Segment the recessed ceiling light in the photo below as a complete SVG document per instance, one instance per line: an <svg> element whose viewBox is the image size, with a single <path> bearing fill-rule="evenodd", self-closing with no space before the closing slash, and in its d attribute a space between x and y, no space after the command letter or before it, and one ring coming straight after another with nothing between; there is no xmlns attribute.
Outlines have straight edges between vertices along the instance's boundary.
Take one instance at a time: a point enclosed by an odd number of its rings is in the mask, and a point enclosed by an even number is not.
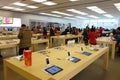
<svg viewBox="0 0 120 80"><path fill-rule="evenodd" d="M24 11L25 9L18 8L6 6L2 7L4 9L9 9L17 11Z"/></svg>
<svg viewBox="0 0 120 80"><path fill-rule="evenodd" d="M13 10L18 11L24 11L25 9L18 8L14 8Z"/></svg>
<svg viewBox="0 0 120 80"><path fill-rule="evenodd" d="M14 2L16 3L12 3L15 5L20 6L27 6L27 4L22 3L18 2Z"/></svg>
<svg viewBox="0 0 120 80"><path fill-rule="evenodd" d="M14 9L14 7L4 6L1 8L6 9Z"/></svg>
<svg viewBox="0 0 120 80"><path fill-rule="evenodd" d="M87 13L79 11L80 10L72 9L67 9L67 11L68 11L79 14L83 15L87 15Z"/></svg>
<svg viewBox="0 0 120 80"><path fill-rule="evenodd" d="M109 18L113 18L113 16L109 14L105 14L103 15Z"/></svg>
<svg viewBox="0 0 120 80"><path fill-rule="evenodd" d="M120 3L114 3L114 5L120 12Z"/></svg>
<svg viewBox="0 0 120 80"><path fill-rule="evenodd" d="M95 18L100 18L98 17L93 15L89 15L88 17Z"/></svg>
<svg viewBox="0 0 120 80"><path fill-rule="evenodd" d="M64 18L71 19L76 19L74 18L68 17L64 17Z"/></svg>
<svg viewBox="0 0 120 80"><path fill-rule="evenodd" d="M78 0L68 0L73 2L74 1L80 1Z"/></svg>
<svg viewBox="0 0 120 80"><path fill-rule="evenodd" d="M41 4L49 5L49 6L58 4L51 1L46 1L48 2L44 2Z"/></svg>
<svg viewBox="0 0 120 80"><path fill-rule="evenodd" d="M85 7L90 10L91 10L100 14L102 14L107 13L105 11L101 9L96 6L92 6L88 7Z"/></svg>
<svg viewBox="0 0 120 80"><path fill-rule="evenodd" d="M40 3L41 2L48 1L46 0L32 0L32 1Z"/></svg>
<svg viewBox="0 0 120 80"><path fill-rule="evenodd" d="M63 16L51 14L45 13L38 13L44 15L45 15L58 17L62 17Z"/></svg>
<svg viewBox="0 0 120 80"><path fill-rule="evenodd" d="M79 16L75 16L76 18L85 19L89 19L84 17Z"/></svg>
<svg viewBox="0 0 120 80"><path fill-rule="evenodd" d="M120 3L114 3L115 6L120 6Z"/></svg>
<svg viewBox="0 0 120 80"><path fill-rule="evenodd" d="M74 16L71 14L69 14L58 11L52 11L52 13L54 13L63 15L70 16Z"/></svg>
<svg viewBox="0 0 120 80"><path fill-rule="evenodd" d="M36 9L34 8L39 8L36 6L31 6L33 5L29 6L27 6L25 7Z"/></svg>

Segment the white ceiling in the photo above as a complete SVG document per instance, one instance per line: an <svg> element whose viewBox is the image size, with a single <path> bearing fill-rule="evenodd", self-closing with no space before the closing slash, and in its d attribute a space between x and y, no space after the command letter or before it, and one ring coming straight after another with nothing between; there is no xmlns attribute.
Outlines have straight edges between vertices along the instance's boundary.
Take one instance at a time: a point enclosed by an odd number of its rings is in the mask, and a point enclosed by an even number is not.
<svg viewBox="0 0 120 80"><path fill-rule="evenodd" d="M53 11L59 11L75 15L71 17L78 16L80 16L88 18L90 17L84 15L84 16L79 14L71 13L73 12L69 12L65 9L67 9L73 8L87 13L90 15L92 15L102 18L108 18L106 17L101 14L99 14L88 9L85 7L92 6L96 6L107 12L109 14L110 14L116 18L120 17L120 11L118 11L118 9L112 4L116 3L120 3L120 0L81 0L73 2L72 2L68 0L50 0L48 1L52 1L56 3L57 3L57 5L51 6L46 5L39 3L34 2L30 0L0 0L0 9L3 10L3 8L1 7L5 6L9 6L19 8L25 9L26 10L20 12L29 13L35 14L44 13L42 12L52 14L54 14L50 12ZM34 9L29 9L31 8L17 6L12 4L14 2L16 2L19 1L22 3L24 3L29 5L33 5L38 7L40 8ZM67 17L68 16L60 15L63 17ZM11 11L13 11L12 9Z"/></svg>

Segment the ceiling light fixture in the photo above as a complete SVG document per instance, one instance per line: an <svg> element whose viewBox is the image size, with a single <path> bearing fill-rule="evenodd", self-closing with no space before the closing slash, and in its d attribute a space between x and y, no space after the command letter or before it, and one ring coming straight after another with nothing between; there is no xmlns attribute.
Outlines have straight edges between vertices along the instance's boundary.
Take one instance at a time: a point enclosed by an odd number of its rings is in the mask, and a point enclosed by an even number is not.
<svg viewBox="0 0 120 80"><path fill-rule="evenodd" d="M46 0L30 0L32 1L40 3L43 2L48 1Z"/></svg>
<svg viewBox="0 0 120 80"><path fill-rule="evenodd" d="M105 14L103 15L109 18L113 18L113 16L109 14Z"/></svg>
<svg viewBox="0 0 120 80"><path fill-rule="evenodd" d="M43 2L42 4L51 6L52 5L56 5L57 3L50 1L45 1L47 2Z"/></svg>
<svg viewBox="0 0 120 80"><path fill-rule="evenodd" d="M14 9L14 7L4 6L1 8L6 9Z"/></svg>
<svg viewBox="0 0 120 80"><path fill-rule="evenodd" d="M68 0L73 2L76 1L80 1L78 0Z"/></svg>
<svg viewBox="0 0 120 80"><path fill-rule="evenodd" d="M87 13L79 11L80 10L72 9L67 9L67 11L68 11L79 14L84 15L89 15Z"/></svg>
<svg viewBox="0 0 120 80"><path fill-rule="evenodd" d="M16 3L12 3L15 5L20 6L27 6L27 4L22 3L18 2L14 2Z"/></svg>
<svg viewBox="0 0 120 80"><path fill-rule="evenodd" d="M25 9L18 8L14 8L13 10L18 11L24 11Z"/></svg>
<svg viewBox="0 0 120 80"><path fill-rule="evenodd" d="M120 12L120 3L114 3L114 5Z"/></svg>
<svg viewBox="0 0 120 80"><path fill-rule="evenodd" d="M76 18L85 19L89 19L84 17L79 16L75 16Z"/></svg>
<svg viewBox="0 0 120 80"><path fill-rule="evenodd" d="M74 16L72 14L68 14L63 12L56 11L52 11L52 13L54 13L63 15L70 16Z"/></svg>
<svg viewBox="0 0 120 80"><path fill-rule="evenodd" d="M34 8L38 8L39 7L35 6L29 5L31 6L27 6L25 7L36 9Z"/></svg>
<svg viewBox="0 0 120 80"><path fill-rule="evenodd" d="M63 16L51 14L45 13L38 13L44 15L45 15L58 17L62 17Z"/></svg>
<svg viewBox="0 0 120 80"><path fill-rule="evenodd" d="M74 19L76 18L65 17L64 18L70 19Z"/></svg>
<svg viewBox="0 0 120 80"><path fill-rule="evenodd" d="M6 6L2 7L4 9L9 9L17 11L24 11L25 9L18 8Z"/></svg>
<svg viewBox="0 0 120 80"><path fill-rule="evenodd" d="M88 17L95 18L100 18L98 17L93 15L89 15Z"/></svg>
<svg viewBox="0 0 120 80"><path fill-rule="evenodd" d="M96 6L91 6L89 7L85 7L88 9L92 11L96 12L100 14L102 14L107 13L105 11L101 9Z"/></svg>

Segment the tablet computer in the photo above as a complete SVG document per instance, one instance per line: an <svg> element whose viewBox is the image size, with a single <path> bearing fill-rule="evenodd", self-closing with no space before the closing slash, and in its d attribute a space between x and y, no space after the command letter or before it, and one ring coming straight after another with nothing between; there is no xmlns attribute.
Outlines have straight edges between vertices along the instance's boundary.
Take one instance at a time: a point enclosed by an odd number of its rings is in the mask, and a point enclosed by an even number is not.
<svg viewBox="0 0 120 80"><path fill-rule="evenodd" d="M83 52L81 53L87 56L90 56L92 54L88 52Z"/></svg>
<svg viewBox="0 0 120 80"><path fill-rule="evenodd" d="M63 70L63 69L57 66L54 65L50 67L45 69L45 71L53 75Z"/></svg>
<svg viewBox="0 0 120 80"><path fill-rule="evenodd" d="M81 59L74 57L71 58L73 59L69 60L75 63L79 62Z"/></svg>

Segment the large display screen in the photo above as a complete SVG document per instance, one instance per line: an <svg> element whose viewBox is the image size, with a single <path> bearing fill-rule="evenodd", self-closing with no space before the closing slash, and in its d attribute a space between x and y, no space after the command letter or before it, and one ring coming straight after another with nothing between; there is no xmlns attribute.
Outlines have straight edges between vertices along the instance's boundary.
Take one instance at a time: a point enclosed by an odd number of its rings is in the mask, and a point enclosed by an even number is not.
<svg viewBox="0 0 120 80"><path fill-rule="evenodd" d="M3 20L3 24L12 24L13 22L13 18L11 17L4 17Z"/></svg>

